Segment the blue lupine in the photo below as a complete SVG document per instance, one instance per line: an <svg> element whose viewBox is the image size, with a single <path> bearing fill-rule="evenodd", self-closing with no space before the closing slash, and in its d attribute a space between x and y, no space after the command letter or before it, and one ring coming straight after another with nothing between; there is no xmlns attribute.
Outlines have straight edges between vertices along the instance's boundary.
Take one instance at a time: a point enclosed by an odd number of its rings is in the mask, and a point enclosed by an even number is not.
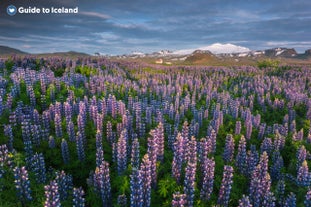
<svg viewBox="0 0 311 207"><path fill-rule="evenodd" d="M13 169L15 182L15 185L17 192L18 199L22 202L23 206L25 202L32 200L30 184L30 181L28 177L28 172L24 166L20 167L16 167Z"/></svg>
<svg viewBox="0 0 311 207"><path fill-rule="evenodd" d="M48 145L49 143L49 148L53 149L54 147L55 149L56 143L55 145L55 140L53 136L49 136Z"/></svg>
<svg viewBox="0 0 311 207"><path fill-rule="evenodd" d="M273 154L272 161L273 163L270 169L271 179L274 180L279 180L281 176L281 169L283 168L284 164L284 162L282 156L279 151L275 151Z"/></svg>
<svg viewBox="0 0 311 207"><path fill-rule="evenodd" d="M82 188L82 187L78 188L73 188L73 207L84 207L85 205L85 200L84 196L85 194L83 189Z"/></svg>
<svg viewBox="0 0 311 207"><path fill-rule="evenodd" d="M73 190L72 189L73 184L72 181L72 176L70 175L65 175L67 174L63 171L59 172L56 172L56 176L55 181L58 185L58 191L60 196L60 200L62 201L66 199L67 199L68 195L69 195L69 191Z"/></svg>
<svg viewBox="0 0 311 207"><path fill-rule="evenodd" d="M284 207L296 207L296 196L295 194L291 192L287 197L284 204Z"/></svg>
<svg viewBox="0 0 311 207"><path fill-rule="evenodd" d="M61 115L56 113L55 116L54 123L55 121L55 133L57 137L62 137L62 132L61 119Z"/></svg>
<svg viewBox="0 0 311 207"><path fill-rule="evenodd" d="M32 157L31 162L31 169L35 174L35 178L38 183L45 183L46 181L46 168L43 154L42 153L38 154L37 153Z"/></svg>
<svg viewBox="0 0 311 207"><path fill-rule="evenodd" d="M239 142L238 148L238 152L236 156L236 164L237 168L241 174L246 174L247 170L247 162L246 145L246 141L244 136L242 135Z"/></svg>
<svg viewBox="0 0 311 207"><path fill-rule="evenodd" d="M84 145L82 134L79 132L77 132L76 139L76 146L77 150L78 158L80 161L84 161L85 160L85 156Z"/></svg>
<svg viewBox="0 0 311 207"><path fill-rule="evenodd" d="M137 138L136 137L132 143L131 161L132 168L133 167L134 167L138 169L139 167L140 157L140 153L139 148L140 150L139 142Z"/></svg>
<svg viewBox="0 0 311 207"><path fill-rule="evenodd" d="M122 194L123 195L119 195L117 199L117 203L119 207L126 207L127 205L127 199L126 195Z"/></svg>
<svg viewBox="0 0 311 207"><path fill-rule="evenodd" d="M144 203L141 202L143 198L143 193L142 186L143 186L141 174L140 170L137 170L137 168L134 168L131 175L130 176L130 188L131 192L130 197L130 206L133 207L142 207L142 204Z"/></svg>
<svg viewBox="0 0 311 207"><path fill-rule="evenodd" d="M276 195L278 203L280 206L283 205L285 190L285 181L282 179L278 181L276 188Z"/></svg>
<svg viewBox="0 0 311 207"><path fill-rule="evenodd" d="M70 157L68 145L67 141L64 139L62 139L61 146L62 157L65 164L68 164L70 159Z"/></svg>

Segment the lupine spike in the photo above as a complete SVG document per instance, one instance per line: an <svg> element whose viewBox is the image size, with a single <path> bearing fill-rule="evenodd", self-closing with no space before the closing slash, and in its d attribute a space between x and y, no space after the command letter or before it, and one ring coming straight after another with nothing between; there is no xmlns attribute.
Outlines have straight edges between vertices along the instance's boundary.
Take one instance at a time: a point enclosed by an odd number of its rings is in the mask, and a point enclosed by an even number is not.
<svg viewBox="0 0 311 207"><path fill-rule="evenodd" d="M229 202L230 196L233 180L233 167L231 166L225 165L224 168L223 176L221 185L220 189L217 203L220 205L225 207L229 205Z"/></svg>

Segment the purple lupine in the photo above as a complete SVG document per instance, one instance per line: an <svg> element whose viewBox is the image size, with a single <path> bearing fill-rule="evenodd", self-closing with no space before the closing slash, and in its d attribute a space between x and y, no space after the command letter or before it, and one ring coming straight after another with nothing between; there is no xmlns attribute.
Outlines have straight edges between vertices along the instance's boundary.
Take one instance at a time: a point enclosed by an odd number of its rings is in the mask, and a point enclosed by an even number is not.
<svg viewBox="0 0 311 207"><path fill-rule="evenodd" d="M97 130L96 133L96 149L101 148L102 148L102 132L99 130Z"/></svg>
<svg viewBox="0 0 311 207"><path fill-rule="evenodd" d="M282 150L284 148L285 144L285 137L281 135L278 131L277 129L275 133L274 144L274 150Z"/></svg>
<svg viewBox="0 0 311 207"><path fill-rule="evenodd" d="M307 156L307 152L305 146L303 145L297 150L296 157L297 159L296 168L298 172L299 167L300 167L304 160L306 160Z"/></svg>
<svg viewBox="0 0 311 207"><path fill-rule="evenodd" d="M73 190L72 189L72 184L73 186L72 180L72 176L70 175L65 175L67 174L63 171L59 172L56 172L56 176L55 181L58 185L58 191L60 196L60 200L62 201L66 199L67 199L68 195L69 195L69 191Z"/></svg>
<svg viewBox="0 0 311 207"><path fill-rule="evenodd" d="M269 160L268 156L266 152L262 152L264 153L261 155L259 163L254 171L253 171L250 183L250 191L249 189L250 194L249 196L252 204L254 207L258 207L263 205L264 199L266 196L266 201L269 201L270 197L269 192L270 194L271 181L270 176L268 172L268 160Z"/></svg>
<svg viewBox="0 0 311 207"><path fill-rule="evenodd" d="M68 164L70 159L70 155L67 141L64 139L62 139L61 146L62 157L64 162L64 164Z"/></svg>
<svg viewBox="0 0 311 207"><path fill-rule="evenodd" d="M110 207L111 205L111 187L110 180L109 163L105 161L103 161L99 168L97 166L94 175L94 184L95 190L101 197L103 205L103 207Z"/></svg>
<svg viewBox="0 0 311 207"><path fill-rule="evenodd" d="M69 121L68 125L67 123L67 132L69 139L69 141L74 142L75 140L75 136L74 125L72 121Z"/></svg>
<svg viewBox="0 0 311 207"><path fill-rule="evenodd" d="M110 121L108 121L106 127L106 136L109 143L113 143L113 136L112 125Z"/></svg>
<svg viewBox="0 0 311 207"><path fill-rule="evenodd" d="M194 136L192 136L190 140L189 142L188 140L188 145L186 149L187 149L186 154L186 161L197 164L197 144L196 140Z"/></svg>
<svg viewBox="0 0 311 207"><path fill-rule="evenodd" d="M86 145L85 128L85 123L86 125L85 120L86 119L85 116L87 115L79 114L77 118L78 132L80 134L82 141L83 145Z"/></svg>
<svg viewBox="0 0 311 207"><path fill-rule="evenodd" d="M99 167L104 160L104 154L103 149L102 147L98 147L97 149L96 147L96 166Z"/></svg>
<svg viewBox="0 0 311 207"><path fill-rule="evenodd" d="M125 194L121 194L123 195L119 195L117 199L117 203L119 207L126 207L127 205L127 198Z"/></svg>
<svg viewBox="0 0 311 207"><path fill-rule="evenodd" d="M248 141L251 137L252 131L252 123L250 119L249 121L248 121L244 124L246 124L246 132L245 137Z"/></svg>
<svg viewBox="0 0 311 207"><path fill-rule="evenodd" d="M243 195L243 196L239 201L239 206L237 207L253 207L253 205L251 204L248 196Z"/></svg>
<svg viewBox="0 0 311 207"><path fill-rule="evenodd" d="M142 207L143 192L142 187L143 186L141 174L140 170L137 170L137 168L133 168L132 174L130 176L130 188L131 192L130 197L130 206L133 207Z"/></svg>
<svg viewBox="0 0 311 207"><path fill-rule="evenodd" d="M186 194L182 194L179 192L175 193L173 195L172 203L172 207L182 207L187 206L187 203Z"/></svg>
<svg viewBox="0 0 311 207"><path fill-rule="evenodd" d="M46 168L43 154L41 152L40 154L36 153L31 159L31 171L33 171L35 175L36 181L39 183L45 183L46 181Z"/></svg>
<svg viewBox="0 0 311 207"><path fill-rule="evenodd" d="M199 162L202 163L204 158L207 157L208 157L208 155L212 152L211 141L210 139L202 138L201 138L200 142L198 144L198 150Z"/></svg>
<svg viewBox="0 0 311 207"><path fill-rule="evenodd" d="M84 196L85 194L83 189L82 188L82 187L78 188L73 188L73 207L84 207L85 205L85 200Z"/></svg>
<svg viewBox="0 0 311 207"><path fill-rule="evenodd" d="M150 161L151 169L151 174L152 184L154 187L157 181L157 176L156 172L157 168L157 160L158 150L157 139L157 135L155 130L151 130L150 132L150 136L148 139L148 144L147 142L148 147L147 151L149 160Z"/></svg>
<svg viewBox="0 0 311 207"><path fill-rule="evenodd" d="M287 197L284 204L284 207L296 207L296 196L295 194L291 192Z"/></svg>
<svg viewBox="0 0 311 207"><path fill-rule="evenodd" d="M300 186L309 186L311 183L311 175L309 171L308 165L306 160L305 159L299 168L297 175L297 184Z"/></svg>
<svg viewBox="0 0 311 207"><path fill-rule="evenodd" d="M151 166L151 162L149 159L149 158L148 154L145 154L142 160L140 171L142 182L142 207L150 207L151 199L151 185L152 181Z"/></svg>
<svg viewBox="0 0 311 207"><path fill-rule="evenodd" d="M227 163L232 161L234 154L234 149L235 145L233 137L231 134L228 134L226 137L225 150L224 148L223 157L224 161L227 162Z"/></svg>
<svg viewBox="0 0 311 207"><path fill-rule="evenodd" d="M181 182L180 181L182 168L184 152L184 143L183 138L179 132L176 138L176 139L176 140L174 144L174 155L172 165L172 174L175 179L176 179L177 183Z"/></svg>
<svg viewBox="0 0 311 207"><path fill-rule="evenodd" d="M196 171L196 162L192 162L189 160L187 165L185 169L184 189L184 191L185 195L186 193L187 206L192 207L194 202L195 181Z"/></svg>
<svg viewBox="0 0 311 207"><path fill-rule="evenodd" d="M139 142L137 138L136 137L132 143L131 161L132 168L133 167L138 169L139 168L140 156L140 147Z"/></svg>
<svg viewBox="0 0 311 207"><path fill-rule="evenodd" d="M262 139L264 137L266 125L267 124L264 123L260 124L258 132L258 139Z"/></svg>
<svg viewBox="0 0 311 207"><path fill-rule="evenodd" d="M56 112L54 120L55 124L55 135L58 137L62 137L62 128L61 123L62 125L61 120L61 115L57 113Z"/></svg>
<svg viewBox="0 0 311 207"><path fill-rule="evenodd" d="M241 133L241 121L236 121L235 130L235 134L238 135Z"/></svg>
<svg viewBox="0 0 311 207"><path fill-rule="evenodd" d="M85 155L84 146L82 134L79 132L77 132L76 139L76 146L77 150L78 158L80 161L84 161L85 159Z"/></svg>
<svg viewBox="0 0 311 207"><path fill-rule="evenodd" d="M16 167L13 169L15 182L14 181L17 192L18 199L22 202L23 206L25 202L32 200L30 185L30 181L28 177L28 172L24 166L20 167Z"/></svg>
<svg viewBox="0 0 311 207"><path fill-rule="evenodd" d="M163 161L164 155L164 131L163 124L160 122L157 127L155 131L155 132L157 136L157 146L158 144L157 151L157 158L159 161Z"/></svg>
<svg viewBox="0 0 311 207"><path fill-rule="evenodd" d="M239 172L245 175L247 171L247 160L246 145L246 141L244 136L242 135L239 142L238 148L238 152L236 156L236 165Z"/></svg>
<svg viewBox="0 0 311 207"><path fill-rule="evenodd" d="M123 130L118 141L117 146L117 167L118 173L119 175L123 173L126 169L127 165L127 145L126 134L126 130Z"/></svg>
<svg viewBox="0 0 311 207"><path fill-rule="evenodd" d="M58 186L57 182L53 181L52 180L49 185L47 185L44 187L45 191L45 198L44 207L61 207L60 196L58 189L59 189Z"/></svg>
<svg viewBox="0 0 311 207"><path fill-rule="evenodd" d="M202 176L203 178L201 191L200 194L201 199L205 200L209 200L212 193L213 192L214 178L215 162L213 158L211 159L210 159L206 157L203 160L202 164L201 162Z"/></svg>
<svg viewBox="0 0 311 207"><path fill-rule="evenodd" d="M224 168L223 176L221 185L220 189L217 203L222 206L228 206L229 204L230 195L233 181L233 171L234 171L232 166L225 165Z"/></svg>
<svg viewBox="0 0 311 207"><path fill-rule="evenodd" d="M304 203L306 207L311 207L311 190L309 187L308 190L305 196L305 198Z"/></svg>
<svg viewBox="0 0 311 207"><path fill-rule="evenodd" d="M216 131L212 128L209 136L207 137L210 139L211 143L211 149L212 153L215 153L216 151L216 140L217 136Z"/></svg>

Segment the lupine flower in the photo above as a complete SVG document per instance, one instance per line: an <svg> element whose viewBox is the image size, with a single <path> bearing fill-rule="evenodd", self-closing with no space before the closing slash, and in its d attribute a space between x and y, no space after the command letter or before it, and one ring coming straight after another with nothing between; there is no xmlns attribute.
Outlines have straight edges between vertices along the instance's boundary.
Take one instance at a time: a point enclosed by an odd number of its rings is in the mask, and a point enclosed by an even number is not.
<svg viewBox="0 0 311 207"><path fill-rule="evenodd" d="M16 167L13 169L15 182L15 188L16 186L17 194L18 198L22 203L23 204L28 201L32 200L30 185L30 181L28 177L28 172L24 166L22 167Z"/></svg>
<svg viewBox="0 0 311 207"><path fill-rule="evenodd" d="M217 203L222 206L228 206L229 204L230 195L233 181L233 167L231 166L225 165L224 168L223 176L221 185L220 189Z"/></svg>
<svg viewBox="0 0 311 207"><path fill-rule="evenodd" d="M84 195L85 195L84 191L81 187L79 188L73 188L73 207L84 207L85 205L85 200Z"/></svg>

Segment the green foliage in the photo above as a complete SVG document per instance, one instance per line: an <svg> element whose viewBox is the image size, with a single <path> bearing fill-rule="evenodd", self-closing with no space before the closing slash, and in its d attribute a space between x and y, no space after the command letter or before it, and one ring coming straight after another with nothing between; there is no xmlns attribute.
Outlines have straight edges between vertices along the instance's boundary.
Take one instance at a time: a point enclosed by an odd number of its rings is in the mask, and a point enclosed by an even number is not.
<svg viewBox="0 0 311 207"><path fill-rule="evenodd" d="M266 60L259 61L258 60L257 65L260 69L269 68L276 68L278 67L280 63L279 60L265 59Z"/></svg>

